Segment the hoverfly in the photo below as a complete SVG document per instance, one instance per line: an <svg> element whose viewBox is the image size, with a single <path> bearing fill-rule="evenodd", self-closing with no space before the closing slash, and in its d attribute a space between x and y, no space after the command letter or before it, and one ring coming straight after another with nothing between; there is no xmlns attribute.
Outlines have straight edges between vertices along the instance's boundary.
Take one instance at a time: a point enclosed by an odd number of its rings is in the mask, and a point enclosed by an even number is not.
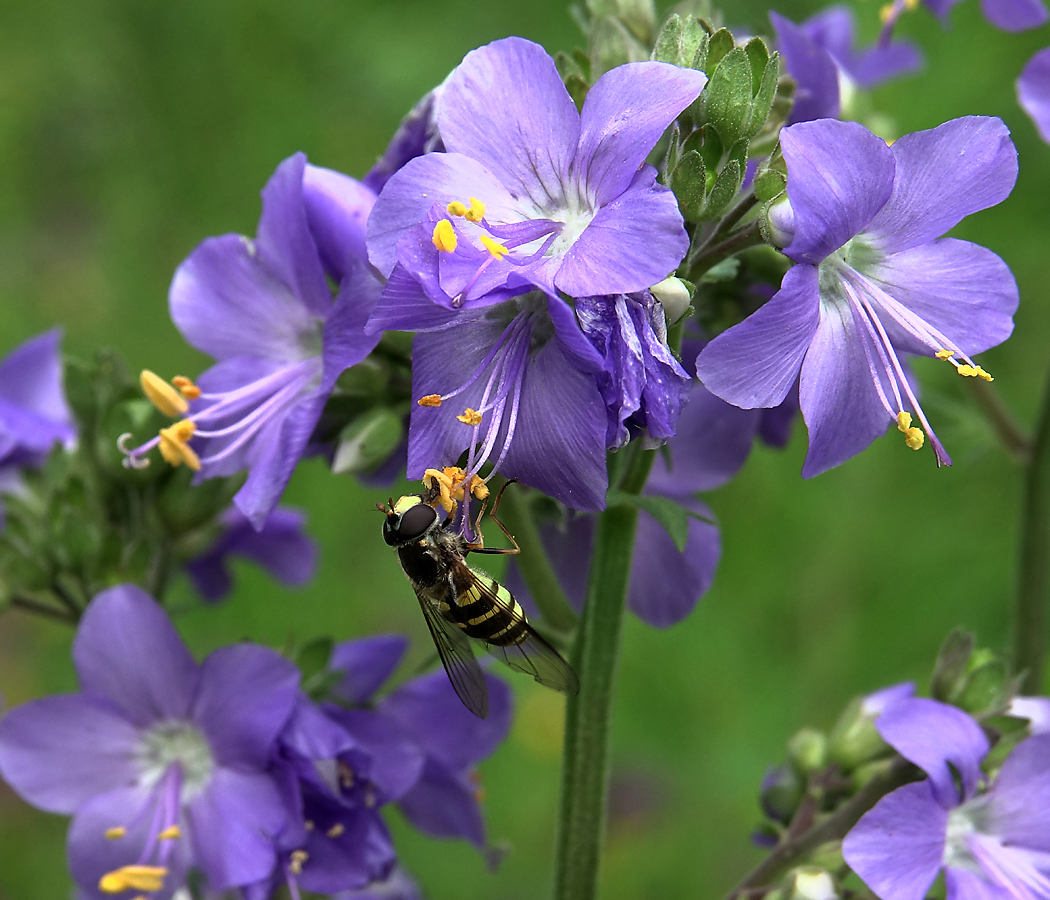
<svg viewBox="0 0 1050 900"><path fill-rule="evenodd" d="M488 694L482 670L474 656L469 637L484 643L488 652L512 668L530 675L541 684L572 695L579 691L578 677L564 658L532 628L511 592L488 576L465 564L467 553L519 553L516 542L495 515L506 483L497 498L491 516L514 546L511 550L483 548L479 529L484 503L473 528L480 543L470 543L462 534L448 527L451 516L442 521L437 508L438 496L436 487L423 494L402 496L395 504L391 498L387 507L376 504L386 516L383 526L384 542L397 549L400 563L417 597L446 673L462 703L478 718L488 717Z"/></svg>

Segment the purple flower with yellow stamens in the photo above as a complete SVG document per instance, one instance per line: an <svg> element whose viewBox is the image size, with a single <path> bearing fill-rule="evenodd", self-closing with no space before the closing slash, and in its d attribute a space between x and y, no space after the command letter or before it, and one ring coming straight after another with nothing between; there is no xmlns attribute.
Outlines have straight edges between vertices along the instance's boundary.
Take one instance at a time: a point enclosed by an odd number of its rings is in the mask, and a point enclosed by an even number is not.
<svg viewBox="0 0 1050 900"><path fill-rule="evenodd" d="M697 375L713 393L742 408L777 407L799 381L800 407L810 433L810 449L802 472L805 478L828 470L864 449L892 423L904 434L907 445L918 450L928 436L939 466L951 461L931 429L900 358L905 352L949 361L964 376L991 378L970 356L1003 342L1011 332L1019 295L1011 272L997 255L973 243L939 236L969 214L1003 201L1017 177L1017 153L1001 120L989 117L964 117L902 138L891 147L858 124L824 119L790 126L782 132L781 143L788 170L787 197L770 212L770 222L793 265L778 292L752 316L712 340L697 358ZM915 415L926 433L911 424Z"/></svg>
<svg viewBox="0 0 1050 900"><path fill-rule="evenodd" d="M33 701L9 712L0 722L0 774L25 800L42 809L73 816L68 842L70 869L83 897L144 896L152 900L172 897L191 867L201 870L210 888L220 891L257 881L273 868L275 836L286 826L287 808L267 771L277 738L294 707L299 674L293 665L266 647L242 644L218 650L197 665L160 607L138 587L119 586L100 593L87 608L78 628L72 652L82 691Z"/></svg>
<svg viewBox="0 0 1050 900"><path fill-rule="evenodd" d="M276 504L306 446L338 374L367 356L379 339L363 331L380 288L362 257L364 224L373 194L344 175L307 166L302 153L285 160L265 187L258 236L254 241L232 234L205 240L177 270L170 292L171 317L190 344L220 360L194 383L177 378L171 388L151 373L143 374L143 388L164 414L184 417L145 445L126 452L129 466L143 466L147 452L157 446L167 462L197 469L200 478L229 476L247 467L249 476L233 501L255 527L260 528ZM334 303L326 275L342 279Z"/></svg>
<svg viewBox="0 0 1050 900"><path fill-rule="evenodd" d="M221 532L209 548L186 563L186 570L199 594L208 602L216 602L225 598L232 589L233 578L229 565L230 556L240 556L251 560L266 569L272 576L286 585L299 586L307 583L316 572L318 547L304 530L305 516L300 510L278 507L266 520L261 530L256 530L238 509L231 507L220 516Z"/></svg>
<svg viewBox="0 0 1050 900"><path fill-rule="evenodd" d="M427 153L404 164L383 187L368 226L369 258L388 277L399 264L424 286L433 301L453 309L506 299L534 285L552 295L560 291L574 297L635 292L659 282L677 267L689 244L675 197L656 181L657 172L645 159L665 129L699 94L707 80L703 73L654 62L633 63L608 71L590 89L582 111L578 112L550 56L538 45L519 38L506 38L470 52L442 86L434 116L446 153Z"/></svg>
<svg viewBox="0 0 1050 900"><path fill-rule="evenodd" d="M882 739L929 775L927 779L901 787L881 799L844 838L843 853L846 862L882 900L921 900L943 870L948 897L954 900L984 900L1014 898L1034 900L1050 897L1050 735L1038 735L1024 740L1010 752L990 787L984 793L979 790L985 777L980 764L991 746L980 726L963 711L927 698L910 698L892 704L875 722Z"/></svg>

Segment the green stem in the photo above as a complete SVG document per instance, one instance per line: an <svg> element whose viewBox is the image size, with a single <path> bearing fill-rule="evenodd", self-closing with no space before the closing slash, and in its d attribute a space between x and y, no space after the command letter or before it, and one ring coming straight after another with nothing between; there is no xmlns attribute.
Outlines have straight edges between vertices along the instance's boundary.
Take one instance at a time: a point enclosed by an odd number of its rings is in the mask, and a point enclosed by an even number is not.
<svg viewBox="0 0 1050 900"><path fill-rule="evenodd" d="M1014 670L1025 674L1021 692L1035 694L1042 691L1046 643L1048 588L1050 584L1050 380L1048 380L1042 400L1032 448L1031 460L1026 471L1020 533L1019 571L1014 626Z"/></svg>
<svg viewBox="0 0 1050 900"><path fill-rule="evenodd" d="M581 682L578 695L568 697L554 893L556 900L593 900L597 893L599 866L604 837L611 717L624 611L637 519L637 508L626 504L608 508L600 515L590 566L586 603L573 654L573 664ZM622 482L621 490L637 493L643 487L654 458L654 451L639 451L635 455Z"/></svg>
<svg viewBox="0 0 1050 900"><path fill-rule="evenodd" d="M764 242L758 220L749 223L745 226L715 245L704 249L687 261L686 278L695 283L708 271L722 261L748 248L760 245Z"/></svg>
<svg viewBox="0 0 1050 900"><path fill-rule="evenodd" d="M531 511L527 495L517 485L502 496L499 514L521 550L521 554L514 558L545 623L558 632L569 633L576 627L577 616L570 604L552 567Z"/></svg>
<svg viewBox="0 0 1050 900"><path fill-rule="evenodd" d="M967 379L975 401L992 426L1003 448L1018 465L1026 466L1030 463L1032 454L1032 440L1008 409L994 386L979 378Z"/></svg>
<svg viewBox="0 0 1050 900"><path fill-rule="evenodd" d="M28 613L42 616L69 624L76 625L78 618L65 609L54 606L22 596L13 596L10 601L11 607L20 609Z"/></svg>
<svg viewBox="0 0 1050 900"><path fill-rule="evenodd" d="M762 894L775 887L775 881L793 867L805 861L806 857L823 844L842 839L856 823L880 798L899 787L916 779L918 771L912 764L898 756L883 774L875 776L860 791L828 817L798 836L781 843L729 893L727 900L732 900L742 895Z"/></svg>

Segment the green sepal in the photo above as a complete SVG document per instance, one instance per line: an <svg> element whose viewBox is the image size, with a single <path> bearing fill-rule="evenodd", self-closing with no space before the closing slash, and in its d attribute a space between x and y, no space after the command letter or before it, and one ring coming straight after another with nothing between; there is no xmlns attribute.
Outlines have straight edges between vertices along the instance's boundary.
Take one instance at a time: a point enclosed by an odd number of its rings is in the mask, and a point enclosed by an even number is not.
<svg viewBox="0 0 1050 900"><path fill-rule="evenodd" d="M769 58L769 52L762 38L754 37L743 46L751 66L752 78L752 96L757 95Z"/></svg>
<svg viewBox="0 0 1050 900"><path fill-rule="evenodd" d="M307 682L328 668L334 647L334 640L329 636L322 636L310 640L300 646L295 654L295 662L300 670L303 684Z"/></svg>
<svg viewBox="0 0 1050 900"><path fill-rule="evenodd" d="M1002 658L993 658L977 666L970 671L961 686L955 704L975 716L1001 711L1006 705L1010 697L1009 671L1005 662Z"/></svg>
<svg viewBox="0 0 1050 900"><path fill-rule="evenodd" d="M758 134L766 123L773 108L774 102L777 97L780 67L779 62L779 54L775 51L769 58L765 65L751 105L750 116L745 131L745 135L750 138Z"/></svg>
<svg viewBox="0 0 1050 900"><path fill-rule="evenodd" d="M393 453L401 441L404 433L403 418L387 407L375 407L352 420L342 431L339 436L332 464L333 473L360 472L370 469Z"/></svg>
<svg viewBox="0 0 1050 900"><path fill-rule="evenodd" d="M590 87L588 83L583 77L578 74L572 74L565 79L565 86L567 91L572 99L578 110L582 110L583 105Z"/></svg>
<svg viewBox="0 0 1050 900"><path fill-rule="evenodd" d="M647 60L650 52L649 47L643 44L619 18L604 16L592 20L589 38L589 54L592 64L592 77L596 78L615 67L632 62Z"/></svg>
<svg viewBox="0 0 1050 900"><path fill-rule="evenodd" d="M934 699L951 704L961 689L975 646L974 634L956 628L947 636L938 656L931 681L931 694Z"/></svg>
<svg viewBox="0 0 1050 900"><path fill-rule="evenodd" d="M697 150L690 150L680 160L671 174L670 186L676 197L683 216L686 220L694 222L699 221L704 210L706 195L706 169L703 158Z"/></svg>
<svg viewBox="0 0 1050 900"><path fill-rule="evenodd" d="M702 216L703 220L712 220L718 218L725 210L736 195L742 181L743 169L736 160L730 160L722 169L712 187Z"/></svg>
<svg viewBox="0 0 1050 900"><path fill-rule="evenodd" d="M752 82L751 65L744 48L734 48L727 53L718 64L704 90L706 120L716 128L724 146L731 146L743 135L751 113L752 99Z"/></svg>
<svg viewBox="0 0 1050 900"><path fill-rule="evenodd" d="M763 203L771 201L783 193L786 187L786 176L778 170L766 168L757 173L754 182L754 190L756 198Z"/></svg>
<svg viewBox="0 0 1050 900"><path fill-rule="evenodd" d="M704 71L711 73L720 63L724 57L734 49L735 43L733 36L727 29L723 28L717 31L710 37Z"/></svg>
<svg viewBox="0 0 1050 900"><path fill-rule="evenodd" d="M681 131L679 123L675 121L672 125L668 135L667 149L661 172L661 180L665 185L669 184L671 174L677 166L683 154L683 149L681 141Z"/></svg>
<svg viewBox="0 0 1050 900"><path fill-rule="evenodd" d="M828 739L824 733L812 728L803 728L790 738L787 744L788 759L800 774L804 775L821 770L827 765L828 745Z"/></svg>
<svg viewBox="0 0 1050 900"><path fill-rule="evenodd" d="M657 39L651 54L651 60L668 63L678 66L702 69L703 65L706 61L709 38L707 33L694 17L683 18L674 13L667 21Z"/></svg>
<svg viewBox="0 0 1050 900"><path fill-rule="evenodd" d="M586 8L594 17L614 17L622 21L638 40L651 41L656 19L656 13L653 0L586 0Z"/></svg>

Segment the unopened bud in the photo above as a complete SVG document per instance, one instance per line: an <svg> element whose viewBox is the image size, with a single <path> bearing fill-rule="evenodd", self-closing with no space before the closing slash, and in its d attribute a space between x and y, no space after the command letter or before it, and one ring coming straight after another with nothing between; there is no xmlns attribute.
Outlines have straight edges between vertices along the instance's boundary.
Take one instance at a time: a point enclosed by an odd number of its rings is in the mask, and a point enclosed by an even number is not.
<svg viewBox="0 0 1050 900"><path fill-rule="evenodd" d="M827 738L823 733L811 728L803 728L790 739L787 746L789 758L799 772L805 774L823 769L826 765L828 744Z"/></svg>
<svg viewBox="0 0 1050 900"><path fill-rule="evenodd" d="M662 304L667 325L672 325L679 321L688 311L692 299L689 287L679 278L671 276L651 287L650 292Z"/></svg>
<svg viewBox="0 0 1050 900"><path fill-rule="evenodd" d="M790 822L803 798L805 790L804 781L794 766L789 764L784 764L775 767L769 766L761 783L759 799L762 809L769 818L786 825Z"/></svg>
<svg viewBox="0 0 1050 900"><path fill-rule="evenodd" d="M801 866L788 873L781 890L785 900L838 900L840 893L830 873L821 867L813 866Z"/></svg>
<svg viewBox="0 0 1050 900"><path fill-rule="evenodd" d="M793 241L796 228L793 209L786 194L771 204L766 211L766 217L768 228L767 235L770 242L780 248L787 247Z"/></svg>
<svg viewBox="0 0 1050 900"><path fill-rule="evenodd" d="M847 773L888 753L888 746L882 739L874 725L875 720L890 706L913 695L916 687L910 681L855 698L849 703L839 718L829 737L829 758Z"/></svg>

